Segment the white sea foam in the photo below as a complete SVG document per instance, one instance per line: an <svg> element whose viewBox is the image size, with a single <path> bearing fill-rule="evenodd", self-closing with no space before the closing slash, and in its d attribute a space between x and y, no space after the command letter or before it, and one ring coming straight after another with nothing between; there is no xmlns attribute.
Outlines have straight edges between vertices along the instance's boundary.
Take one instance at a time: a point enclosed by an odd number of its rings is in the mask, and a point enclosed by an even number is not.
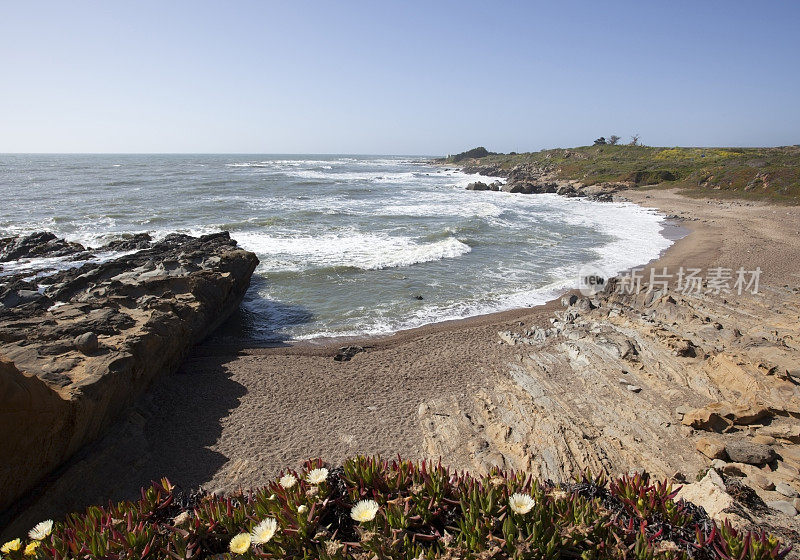
<svg viewBox="0 0 800 560"><path fill-rule="evenodd" d="M265 271L296 271L314 268L349 267L365 270L376 270L406 266L449 258L455 258L470 252L472 248L453 237L430 243L419 242L407 237L351 232L335 235L277 237L260 233L242 232L236 235L241 246L258 254L262 259L261 269Z"/></svg>
<svg viewBox="0 0 800 560"><path fill-rule="evenodd" d="M457 204L449 203L438 203L434 202L411 204L391 204L369 212L372 214L390 216L435 217L451 216L456 217L500 217L506 209L488 201L470 201Z"/></svg>
<svg viewBox="0 0 800 560"><path fill-rule="evenodd" d="M58 272L80 267L86 264L93 264L105 262L130 254L136 251L104 251L94 253L92 258L81 260L70 260L70 256L56 257L39 257L22 259L3 263L0 273L0 278L14 274L19 274L36 271L36 274L24 279L28 281L53 275Z"/></svg>
<svg viewBox="0 0 800 560"><path fill-rule="evenodd" d="M577 287L579 270L586 264L594 264L612 273L618 273L641 265L658 256L671 245L671 241L662 235L664 217L656 212L630 203L605 203L576 199L569 199L555 195L542 195L534 197L524 197L524 202L518 196L515 203L542 211L545 207L554 211L546 218L582 226L612 238L609 242L594 249L597 258L589 262L577 260L549 271L552 281L532 287L525 286L524 277L531 274L524 266L511 270L497 268L483 272L485 285L491 286L501 279L517 278L516 289L512 285L505 293L476 289L475 299L425 305L403 316L374 314L361 324L299 335L299 339L342 336L369 336L384 335L437 322L462 319L490 313L544 304L561 293Z"/></svg>

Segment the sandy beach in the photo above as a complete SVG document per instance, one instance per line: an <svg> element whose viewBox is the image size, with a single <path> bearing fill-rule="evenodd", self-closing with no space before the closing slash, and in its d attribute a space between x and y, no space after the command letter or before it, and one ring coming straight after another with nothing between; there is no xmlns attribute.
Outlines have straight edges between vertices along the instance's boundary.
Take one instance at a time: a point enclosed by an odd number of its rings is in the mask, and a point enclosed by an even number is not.
<svg viewBox="0 0 800 560"><path fill-rule="evenodd" d="M413 458L438 458L457 469L486 470L491 464L536 470L554 480L587 465L618 474L639 467L666 477L679 470L692 479L705 463L673 412L677 402L703 406L713 395L687 392L692 384L645 372L634 362L629 369L643 391L639 394L614 387L621 370L597 371L611 379L593 406L608 409L601 415L586 399L602 384L553 361L538 397L516 371L559 349L526 347L503 343L497 332L546 329L563 305L558 299L546 305L424 327L383 338L348 342L365 348L348 362L333 360L342 342L269 348L235 348L201 344L195 348L176 374L161 379L103 439L81 452L19 507L9 533L40 518L57 516L92 503L134 497L142 485L165 476L178 486L220 492L264 484L285 468L298 466L305 458L321 457L333 465L356 453ZM650 266L678 271L679 267L761 268L761 296L742 295L731 305L777 311L791 329L800 277L800 209L763 203L687 198L667 189L620 192L622 198L661 211L689 232ZM611 419L599 426L607 412L629 425L628 434ZM774 322L752 312L753 324ZM560 418L548 412L548 406L567 411ZM646 437L663 438L653 444Z"/></svg>

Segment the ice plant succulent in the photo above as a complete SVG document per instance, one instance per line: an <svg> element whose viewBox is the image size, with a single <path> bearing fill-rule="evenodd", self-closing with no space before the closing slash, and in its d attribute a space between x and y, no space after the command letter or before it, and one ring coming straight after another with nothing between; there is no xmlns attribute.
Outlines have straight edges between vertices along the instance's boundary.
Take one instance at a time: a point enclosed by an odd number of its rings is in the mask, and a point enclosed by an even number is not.
<svg viewBox="0 0 800 560"><path fill-rule="evenodd" d="M239 554L243 554L248 551L251 544L251 535L248 533L240 533L232 538L229 544L229 549L232 553Z"/></svg>
<svg viewBox="0 0 800 560"><path fill-rule="evenodd" d="M251 539L253 544L264 544L270 541L275 534L278 528L278 523L276 519L272 518L267 518L254 527L251 533Z"/></svg>
<svg viewBox="0 0 800 560"><path fill-rule="evenodd" d="M294 471L284 477L293 490L283 489L277 479L267 486L223 496L204 493L183 493L164 479L143 490L139 500L89 507L85 513L73 513L56 523L42 522L29 534L44 539L15 539L0 547L1 560L56 560L96 558L136 559L141 558L324 558L328 560L352 560L369 557L403 560L452 558L456 549L460 557L480 558L491 542L494 560L511 560L529 557L661 560L782 560L792 550L770 533L740 531L727 524L718 526L702 509L682 500L674 501L675 493L667 482L652 481L644 474L612 480L586 472L572 483L539 483L530 474L492 469L485 477L455 472L439 463L357 456L335 469L316 459L304 463L302 482ZM329 468L324 485L311 483L318 475L309 476L315 469Z"/></svg>
<svg viewBox="0 0 800 560"><path fill-rule="evenodd" d="M360 500L351 510L351 518L356 521L361 523L371 521L374 519L377 513L379 506L377 502L373 500Z"/></svg>
<svg viewBox="0 0 800 560"><path fill-rule="evenodd" d="M320 484L326 481L329 473L328 469L324 468L315 468L307 474L307 481L311 484Z"/></svg>
<svg viewBox="0 0 800 560"><path fill-rule="evenodd" d="M47 536L51 534L53 527L53 520L46 520L41 522L36 525L29 531L28 535L31 539L35 540L40 541L47 537Z"/></svg>
<svg viewBox="0 0 800 560"><path fill-rule="evenodd" d="M21 548L21 542L19 538L17 538L7 542L0 547L0 552L4 553L8 553L12 552L17 551Z"/></svg>
<svg viewBox="0 0 800 560"><path fill-rule="evenodd" d="M34 540L29 543L25 548L24 553L25 556L34 556L37 550L41 543L39 540Z"/></svg>
<svg viewBox="0 0 800 560"><path fill-rule="evenodd" d="M291 473L287 473L279 479L279 483L283 488L288 489L294 486L297 482L297 478Z"/></svg>
<svg viewBox="0 0 800 560"><path fill-rule="evenodd" d="M534 499L530 495L515 493L509 497L508 503L511 510L518 514L524 515L531 511L535 503Z"/></svg>

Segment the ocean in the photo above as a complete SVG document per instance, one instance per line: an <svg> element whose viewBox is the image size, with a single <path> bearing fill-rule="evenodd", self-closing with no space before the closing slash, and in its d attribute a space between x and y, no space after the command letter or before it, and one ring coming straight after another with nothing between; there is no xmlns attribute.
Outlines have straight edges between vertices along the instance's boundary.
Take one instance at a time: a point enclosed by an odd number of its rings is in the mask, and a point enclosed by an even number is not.
<svg viewBox="0 0 800 560"><path fill-rule="evenodd" d="M543 303L560 292L577 285L579 269L590 263L613 272L644 264L671 244L662 234L664 216L629 203L602 203L550 194L532 195L467 191L464 186L475 180L493 180L434 165L423 157L312 155L0 155L0 236L46 230L88 246L97 246L127 234L147 231L157 239L175 231L196 235L228 230L241 246L256 253L261 261L241 309L220 334L258 344L325 337L385 334L430 323Z"/></svg>

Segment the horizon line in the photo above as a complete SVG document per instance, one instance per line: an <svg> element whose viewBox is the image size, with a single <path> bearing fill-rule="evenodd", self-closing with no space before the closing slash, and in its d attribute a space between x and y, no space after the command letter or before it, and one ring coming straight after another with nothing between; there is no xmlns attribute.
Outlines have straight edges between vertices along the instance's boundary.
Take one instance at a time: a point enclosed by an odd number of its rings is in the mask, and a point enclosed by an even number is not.
<svg viewBox="0 0 800 560"><path fill-rule="evenodd" d="M443 158L460 152L452 152L445 154L377 153L357 152L242 152L238 151L232 152L221 151L217 152L204 151L198 152L175 151L155 152L144 151L116 152L105 152L99 151L91 152L49 151L12 151L10 152L0 152L0 156L11 155L259 155L272 156L276 155L297 156L305 155L324 156L368 156L372 157L385 156L408 157ZM794 144L766 145L730 145L726 146L720 145L697 146L683 145L658 146L643 144L632 146L625 144L618 144L619 147L639 147L669 149L673 148L696 149L760 149L800 147L800 143ZM560 146L535 150L500 152L492 152L498 155L522 154L561 149L573 149L591 147L594 145L581 145L579 146Z"/></svg>

